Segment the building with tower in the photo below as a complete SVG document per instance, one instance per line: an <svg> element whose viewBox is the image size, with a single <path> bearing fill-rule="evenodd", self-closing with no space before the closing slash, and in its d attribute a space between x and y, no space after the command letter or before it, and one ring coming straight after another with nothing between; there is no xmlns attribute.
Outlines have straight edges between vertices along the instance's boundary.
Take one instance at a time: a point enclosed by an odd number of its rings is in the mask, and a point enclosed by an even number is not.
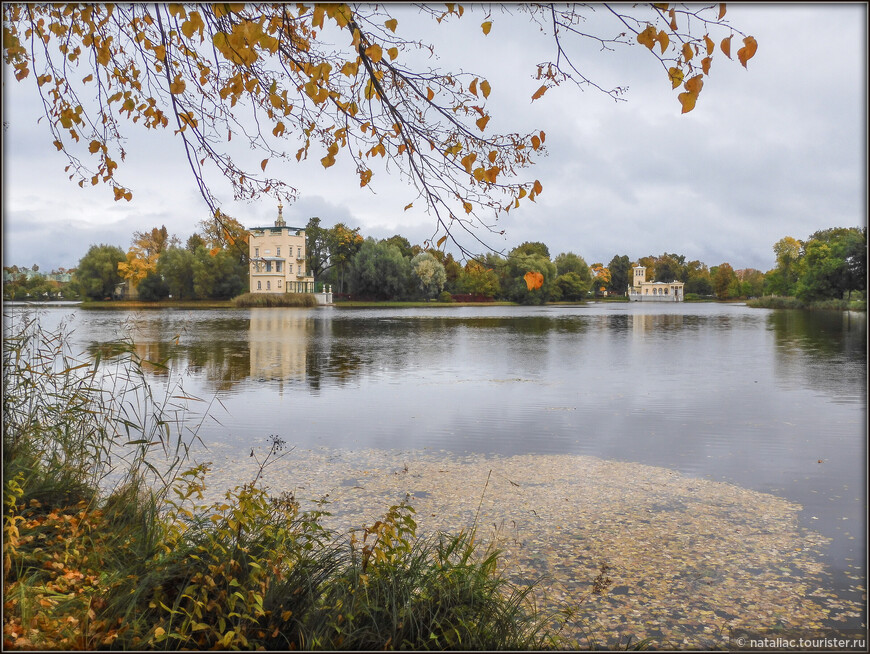
<svg viewBox="0 0 870 654"><path fill-rule="evenodd" d="M250 293L314 293L314 279L307 269L306 237L304 228L287 226L282 214L283 205L279 203L277 216L274 226L256 227L249 230Z"/></svg>
<svg viewBox="0 0 870 654"><path fill-rule="evenodd" d="M684 283L675 280L671 282L646 282L646 266L634 266L633 271L632 284L628 289L627 295L631 301L670 302L684 302Z"/></svg>

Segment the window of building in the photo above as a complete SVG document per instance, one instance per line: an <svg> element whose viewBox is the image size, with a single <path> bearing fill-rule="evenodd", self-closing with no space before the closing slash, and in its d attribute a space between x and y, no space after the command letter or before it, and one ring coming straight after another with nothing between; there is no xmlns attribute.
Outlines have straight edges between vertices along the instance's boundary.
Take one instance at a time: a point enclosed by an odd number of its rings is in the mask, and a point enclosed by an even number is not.
<svg viewBox="0 0 870 654"><path fill-rule="evenodd" d="M261 281L257 281L257 290L261 290Z"/></svg>
<svg viewBox="0 0 870 654"><path fill-rule="evenodd" d="M280 288L281 288L282 284L282 280L278 279L280 280L277 280L277 287Z"/></svg>
<svg viewBox="0 0 870 654"><path fill-rule="evenodd" d="M668 293L668 289L666 288L664 288L663 291L666 296Z"/></svg>
<svg viewBox="0 0 870 654"><path fill-rule="evenodd" d="M259 248L257 247L255 247L254 251L255 249L254 255L255 257L259 257Z"/></svg>
<svg viewBox="0 0 870 654"><path fill-rule="evenodd" d="M298 268L298 275L302 276L300 275L304 274L302 272L302 265L299 265Z"/></svg>
<svg viewBox="0 0 870 654"><path fill-rule="evenodd" d="M282 273L282 263L281 261L277 261L276 264L276 272L280 273L281 271Z"/></svg>
<svg viewBox="0 0 870 654"><path fill-rule="evenodd" d="M302 258L302 248L300 245L297 249L297 258Z"/></svg>
<svg viewBox="0 0 870 654"><path fill-rule="evenodd" d="M266 285L267 283L266 289L269 290L270 290L270 281L267 280Z"/></svg>
<svg viewBox="0 0 870 654"><path fill-rule="evenodd" d="M276 256L279 256L280 258L280 246L277 246L276 249Z"/></svg>

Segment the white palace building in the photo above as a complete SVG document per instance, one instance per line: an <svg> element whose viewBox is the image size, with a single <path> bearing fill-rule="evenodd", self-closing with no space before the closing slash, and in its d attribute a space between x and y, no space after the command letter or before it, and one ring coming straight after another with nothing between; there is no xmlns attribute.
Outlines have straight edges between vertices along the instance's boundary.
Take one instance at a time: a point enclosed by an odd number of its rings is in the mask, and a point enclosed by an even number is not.
<svg viewBox="0 0 870 654"><path fill-rule="evenodd" d="M632 285L628 290L628 296L631 301L662 302L684 302L684 283L675 280L671 282L645 282L646 270L645 266L634 266L633 271L633 280Z"/></svg>

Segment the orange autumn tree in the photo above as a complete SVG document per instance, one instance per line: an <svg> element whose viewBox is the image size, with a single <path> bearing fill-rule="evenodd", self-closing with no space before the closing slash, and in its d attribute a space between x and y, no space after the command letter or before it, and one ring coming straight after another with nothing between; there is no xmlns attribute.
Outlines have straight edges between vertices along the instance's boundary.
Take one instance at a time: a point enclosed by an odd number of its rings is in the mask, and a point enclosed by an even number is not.
<svg viewBox="0 0 870 654"><path fill-rule="evenodd" d="M495 133L489 128L491 84L481 74L436 68L429 44L404 31L402 7L370 4L128 4L3 4L3 54L17 81L36 84L53 145L68 157L67 173L80 185L109 184L116 200L132 200L133 192L119 175L125 159L124 140L133 129L170 130L180 139L199 192L218 221L222 218L214 186L228 185L236 199L253 199L265 194L290 203L298 189L268 173L271 160L316 157L328 169L342 156L351 162L361 187L373 184L374 168L398 168L413 189L406 209L419 199L436 220L432 241L439 248L449 237L465 252L454 236L458 226L480 241L471 227L482 226L492 230L499 215L535 198L544 188L539 180L517 177L545 151L546 132ZM596 89L621 101L626 89L602 87L586 76L573 54L590 39L605 50L631 45L646 49L662 64L662 81L680 90L677 98L684 112L693 110L715 56L731 57L731 49L742 43L735 55L744 66L758 48L755 41L727 23L724 4L698 7L660 3L649 5L526 4L503 7L505 13L526 14L535 32L542 30L552 39L553 59L533 65L541 84L531 98L532 102L563 82ZM416 9L436 24L482 14L449 2L443 6L423 4ZM585 22L591 12L612 21L605 34L587 30ZM494 24L507 17L485 14L479 28L484 47Z"/></svg>

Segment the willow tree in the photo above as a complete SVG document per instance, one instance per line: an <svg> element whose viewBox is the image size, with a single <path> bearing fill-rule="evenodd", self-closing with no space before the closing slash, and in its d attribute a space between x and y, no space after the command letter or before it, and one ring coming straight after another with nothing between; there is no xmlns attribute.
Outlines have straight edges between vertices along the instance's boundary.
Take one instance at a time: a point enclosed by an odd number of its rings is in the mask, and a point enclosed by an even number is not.
<svg viewBox="0 0 870 654"><path fill-rule="evenodd" d="M254 199L265 194L290 203L299 191L284 180L269 177L270 160L318 158L327 169L343 156L351 160L360 186L373 185L374 161L400 170L410 183L409 205L421 201L434 218L433 242L456 241L456 227L493 226L497 217L542 193L542 182L519 175L545 151L546 132L494 133L488 129L491 85L481 74L435 68L419 54L433 48L404 30L398 19L406 7L366 4L130 4L3 4L3 55L18 81L36 82L53 144L68 157L67 173L80 185L109 184L116 200L132 200L132 186L121 181L125 137L135 128L172 130L181 140L195 183L213 215L220 219L217 185L232 188L234 199ZM732 38L743 66L756 51L756 42L725 21L725 4L702 7L673 5L553 5L532 3L501 8L506 12L521 13L552 38L552 59L529 66L541 82L531 101L564 82L594 89L623 101L624 87L604 88L588 77L576 59L581 42L593 41L605 51L634 44L660 60L663 82L676 90L682 113L693 110L715 55L731 58ZM459 4L417 7L435 25L473 15ZM613 18L612 33L586 31L584 22L591 11ZM247 163L240 163L229 142L260 154ZM497 18L486 14L479 27L485 40Z"/></svg>

